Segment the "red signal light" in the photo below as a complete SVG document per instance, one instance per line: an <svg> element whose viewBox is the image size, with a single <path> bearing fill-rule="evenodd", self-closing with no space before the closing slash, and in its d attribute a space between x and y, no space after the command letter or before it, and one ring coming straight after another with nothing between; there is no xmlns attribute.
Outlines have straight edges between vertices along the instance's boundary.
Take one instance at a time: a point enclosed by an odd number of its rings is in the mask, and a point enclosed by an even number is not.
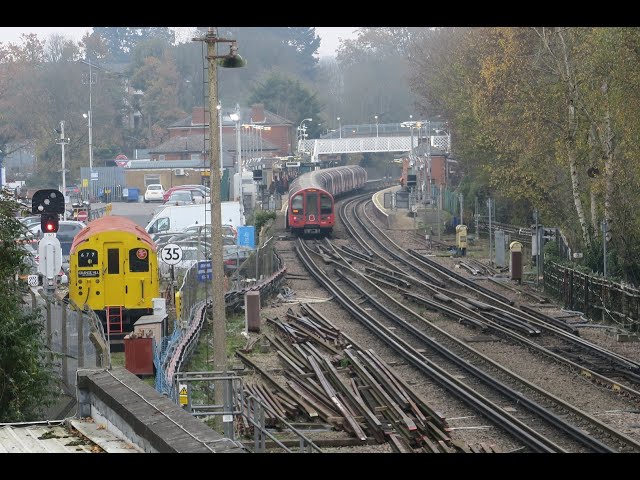
<svg viewBox="0 0 640 480"><path fill-rule="evenodd" d="M57 233L59 226L59 221L58 214L46 213L41 215L41 229L43 233Z"/></svg>

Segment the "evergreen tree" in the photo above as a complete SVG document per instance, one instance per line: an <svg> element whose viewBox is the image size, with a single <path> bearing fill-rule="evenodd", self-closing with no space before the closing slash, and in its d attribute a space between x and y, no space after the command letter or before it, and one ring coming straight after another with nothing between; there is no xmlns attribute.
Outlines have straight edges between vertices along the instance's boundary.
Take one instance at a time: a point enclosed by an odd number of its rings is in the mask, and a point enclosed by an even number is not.
<svg viewBox="0 0 640 480"><path fill-rule="evenodd" d="M312 118L319 119L323 107L317 98L317 94L304 87L300 81L275 72L254 87L249 98L248 104L263 103L267 109L291 121L296 124L306 118ZM307 124L308 129L307 133L310 138L319 137L320 129L316 122Z"/></svg>
<svg viewBox="0 0 640 480"><path fill-rule="evenodd" d="M173 44L175 40L175 33L168 27L93 27L94 32L100 35L108 49L111 61L116 63L129 61L135 47L139 42L153 38L158 38L169 44Z"/></svg>

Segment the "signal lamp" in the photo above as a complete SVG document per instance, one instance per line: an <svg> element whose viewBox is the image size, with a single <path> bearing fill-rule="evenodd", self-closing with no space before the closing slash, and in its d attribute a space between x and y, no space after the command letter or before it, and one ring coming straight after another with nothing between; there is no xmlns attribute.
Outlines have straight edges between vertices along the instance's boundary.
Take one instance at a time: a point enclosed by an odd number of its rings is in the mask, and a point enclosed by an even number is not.
<svg viewBox="0 0 640 480"><path fill-rule="evenodd" d="M59 228L59 218L58 214L47 213L41 215L41 229L43 233L56 233Z"/></svg>

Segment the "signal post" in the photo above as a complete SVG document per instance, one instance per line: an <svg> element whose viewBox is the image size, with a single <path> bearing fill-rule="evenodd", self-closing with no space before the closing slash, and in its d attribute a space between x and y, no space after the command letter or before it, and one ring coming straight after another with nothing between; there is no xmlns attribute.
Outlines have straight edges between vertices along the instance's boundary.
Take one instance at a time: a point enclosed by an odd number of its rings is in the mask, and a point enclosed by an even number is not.
<svg viewBox="0 0 640 480"><path fill-rule="evenodd" d="M57 239L56 234L59 228L59 215L64 214L65 208L65 204L64 195L59 190L51 189L45 189L36 191L32 198L32 214L41 216L41 229L44 237L40 240L38 249L40 258L40 263L38 267L38 271L46 280L42 282L45 290L50 291L55 290L56 286L56 279L62 264L62 252L59 240Z"/></svg>

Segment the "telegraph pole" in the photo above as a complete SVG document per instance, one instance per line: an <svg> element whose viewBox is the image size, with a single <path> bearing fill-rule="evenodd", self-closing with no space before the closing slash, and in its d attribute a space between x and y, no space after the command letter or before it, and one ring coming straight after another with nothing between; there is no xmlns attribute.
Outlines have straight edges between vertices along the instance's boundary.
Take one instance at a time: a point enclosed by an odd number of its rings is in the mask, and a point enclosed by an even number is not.
<svg viewBox="0 0 640 480"><path fill-rule="evenodd" d="M235 41L218 37L217 32L217 27L209 27L207 34L201 38L194 38L193 41L203 41L207 43L208 77L209 89L210 135L209 153L210 157L211 220L212 234L211 242L212 280L211 284L212 294L213 369L223 374L227 371L225 291L221 286L224 280L220 182L221 184L221 168L219 122L219 115L215 114L218 103L218 93L217 74L218 58L222 61L221 66L231 68L243 66L245 61L236 53L237 49ZM216 404L221 406L224 413L224 394L225 386L221 383L214 388L214 400ZM219 42L231 43L229 55L217 55L216 48ZM221 418L216 421L217 425L224 425Z"/></svg>

